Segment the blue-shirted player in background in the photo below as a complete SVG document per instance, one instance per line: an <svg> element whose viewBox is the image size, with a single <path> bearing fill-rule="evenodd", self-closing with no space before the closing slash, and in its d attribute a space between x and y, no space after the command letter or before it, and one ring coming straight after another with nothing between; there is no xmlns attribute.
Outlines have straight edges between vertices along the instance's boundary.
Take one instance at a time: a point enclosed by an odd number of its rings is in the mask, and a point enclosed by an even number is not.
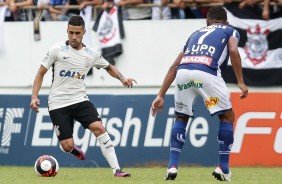
<svg viewBox="0 0 282 184"><path fill-rule="evenodd" d="M230 98L230 93L221 75L220 66L226 65L230 56L232 66L238 82L238 86L242 92L240 96L241 99L247 97L248 90L244 82L242 74L241 59L238 51L239 33L233 28L228 26L226 10L221 6L216 6L209 9L207 17L207 26L195 32L190 36L183 49L169 69L166 75L160 90L152 104L151 110L153 116L162 110L164 103L164 97L171 84L175 78L175 111L176 115L175 122L172 128L171 134L170 151L170 159L165 180L173 180L176 178L178 169L178 158L185 141L185 135L186 127L189 117L193 117L193 106L196 96L200 96L204 99L205 104L211 115L218 115L220 122L218 134L219 150L219 160L218 165L212 174L216 178L221 181L231 181L231 172L229 169L229 156L233 141L233 129L234 115Z"/></svg>

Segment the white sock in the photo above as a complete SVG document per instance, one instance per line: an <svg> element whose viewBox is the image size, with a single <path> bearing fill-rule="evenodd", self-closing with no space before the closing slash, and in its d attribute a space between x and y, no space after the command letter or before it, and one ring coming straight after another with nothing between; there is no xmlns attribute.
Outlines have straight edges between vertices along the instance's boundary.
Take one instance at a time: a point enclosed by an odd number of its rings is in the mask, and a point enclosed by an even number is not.
<svg viewBox="0 0 282 184"><path fill-rule="evenodd" d="M104 133L97 137L97 139L99 142L102 153L108 162L110 166L113 170L114 174L117 169L120 169L120 167L118 163L117 157L116 155L114 146L112 144L111 138L107 132Z"/></svg>

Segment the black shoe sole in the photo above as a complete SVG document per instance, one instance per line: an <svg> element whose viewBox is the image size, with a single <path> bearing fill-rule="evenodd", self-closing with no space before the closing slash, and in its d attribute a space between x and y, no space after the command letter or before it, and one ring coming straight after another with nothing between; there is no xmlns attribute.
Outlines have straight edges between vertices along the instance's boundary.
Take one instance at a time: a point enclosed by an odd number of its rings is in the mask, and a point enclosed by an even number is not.
<svg viewBox="0 0 282 184"><path fill-rule="evenodd" d="M165 180L175 180L176 176L177 178L177 173L168 173L166 177L165 176Z"/></svg>
<svg viewBox="0 0 282 184"><path fill-rule="evenodd" d="M220 181L225 181L223 180L222 180L221 176L222 175L214 171L212 174L216 179Z"/></svg>

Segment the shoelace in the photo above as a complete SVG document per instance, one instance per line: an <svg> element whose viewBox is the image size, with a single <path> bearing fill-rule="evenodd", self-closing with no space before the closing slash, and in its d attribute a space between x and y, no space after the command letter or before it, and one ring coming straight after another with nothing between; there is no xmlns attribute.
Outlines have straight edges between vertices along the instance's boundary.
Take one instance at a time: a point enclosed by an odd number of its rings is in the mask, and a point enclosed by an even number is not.
<svg viewBox="0 0 282 184"><path fill-rule="evenodd" d="M122 169L124 168L120 167L120 169L117 169L116 172L123 173Z"/></svg>

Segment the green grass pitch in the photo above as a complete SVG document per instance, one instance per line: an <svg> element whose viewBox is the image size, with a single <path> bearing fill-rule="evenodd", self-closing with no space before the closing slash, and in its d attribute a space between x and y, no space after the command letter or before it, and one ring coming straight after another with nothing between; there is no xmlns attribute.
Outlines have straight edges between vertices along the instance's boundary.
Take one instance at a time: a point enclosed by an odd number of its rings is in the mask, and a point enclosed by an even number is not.
<svg viewBox="0 0 282 184"><path fill-rule="evenodd" d="M20 167L0 166L0 183L3 184L71 184L162 184L160 183L169 184L206 184L221 183L213 178L211 174L215 167L180 167L179 169L178 176L175 181L164 181L164 176L166 172L166 168L155 167L137 168L126 168L123 170L129 172L133 175L128 178L117 178L113 177L111 168L69 168L61 167L58 172L57 176L48 178L49 177L40 177L36 175L33 167ZM243 167L241 168L237 167L232 169L232 183L237 184L282 184L282 168L277 167L275 168L251 167Z"/></svg>

